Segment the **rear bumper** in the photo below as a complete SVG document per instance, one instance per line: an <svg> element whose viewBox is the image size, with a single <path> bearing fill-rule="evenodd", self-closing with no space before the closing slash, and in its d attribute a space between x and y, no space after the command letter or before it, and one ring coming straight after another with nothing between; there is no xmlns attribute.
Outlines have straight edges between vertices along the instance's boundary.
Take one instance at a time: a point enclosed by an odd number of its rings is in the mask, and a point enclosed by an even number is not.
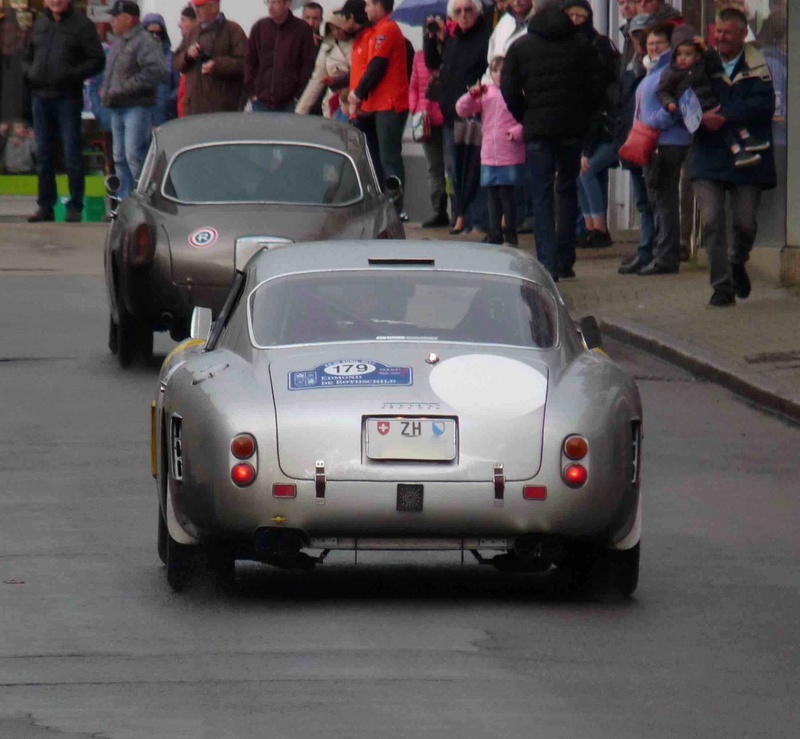
<svg viewBox="0 0 800 739"><path fill-rule="evenodd" d="M297 481L297 497L290 499L273 498L271 488L257 484L247 488L222 490L213 495L179 495L181 512L199 532L212 536L250 536L261 527L282 527L303 533L305 540L320 548L341 549L504 549L518 536L531 533L614 542L629 532L635 519L639 493L638 486L589 484L577 490L568 487L559 480L546 481L536 479L523 483L506 483L502 499L497 499L492 483L424 483L422 511L399 511L397 482L327 482L324 498L319 498L313 481ZM528 500L522 497L524 485L547 485L546 500Z"/></svg>

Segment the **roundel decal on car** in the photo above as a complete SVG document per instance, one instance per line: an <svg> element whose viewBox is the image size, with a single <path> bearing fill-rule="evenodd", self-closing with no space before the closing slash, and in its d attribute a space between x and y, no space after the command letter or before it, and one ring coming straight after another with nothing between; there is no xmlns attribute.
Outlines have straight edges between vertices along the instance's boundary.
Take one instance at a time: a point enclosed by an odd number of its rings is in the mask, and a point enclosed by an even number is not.
<svg viewBox="0 0 800 739"><path fill-rule="evenodd" d="M437 396L460 413L476 417L498 420L507 420L520 417L536 410L545 404L548 378L534 368L520 361L495 355L461 355L447 360L436 366L430 374L430 386Z"/></svg>
<svg viewBox="0 0 800 739"><path fill-rule="evenodd" d="M189 237L189 243L196 248L206 248L214 245L218 239L219 235L215 228L206 227L194 231Z"/></svg>

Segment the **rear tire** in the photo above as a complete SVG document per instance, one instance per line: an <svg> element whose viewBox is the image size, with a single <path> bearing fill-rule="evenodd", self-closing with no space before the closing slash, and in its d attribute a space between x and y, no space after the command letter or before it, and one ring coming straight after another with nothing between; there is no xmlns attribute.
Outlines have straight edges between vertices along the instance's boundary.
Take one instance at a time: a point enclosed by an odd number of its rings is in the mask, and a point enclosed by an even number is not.
<svg viewBox="0 0 800 739"><path fill-rule="evenodd" d="M563 560L559 567L558 578L556 586L559 592L591 600L627 599L634 593L638 585L640 558L640 542L629 550L612 550L594 545L580 544L571 544L567 549Z"/></svg>
<svg viewBox="0 0 800 739"><path fill-rule="evenodd" d="M118 326L114 323L112 315L109 314L108 346L111 353L116 355L119 350L119 343Z"/></svg>
<svg viewBox="0 0 800 739"><path fill-rule="evenodd" d="M158 514L157 547L158 555L163 564L167 564L168 531L166 521L159 505Z"/></svg>
<svg viewBox="0 0 800 739"><path fill-rule="evenodd" d="M117 329L118 356L121 367L128 367L133 363L137 356L141 356L145 361L149 361L153 354L153 331L146 322L128 313L121 303L118 310L119 322Z"/></svg>
<svg viewBox="0 0 800 739"><path fill-rule="evenodd" d="M175 541L167 529L166 536L166 570L167 582L173 591L180 592L184 590L194 574L197 556L196 547L183 545Z"/></svg>

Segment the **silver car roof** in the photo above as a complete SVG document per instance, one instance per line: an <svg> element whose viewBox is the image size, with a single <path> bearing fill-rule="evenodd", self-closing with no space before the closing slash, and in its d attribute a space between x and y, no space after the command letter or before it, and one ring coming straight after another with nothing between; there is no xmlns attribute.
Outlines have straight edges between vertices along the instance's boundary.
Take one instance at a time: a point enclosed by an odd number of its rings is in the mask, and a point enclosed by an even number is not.
<svg viewBox="0 0 800 739"><path fill-rule="evenodd" d="M534 257L516 248L463 242L420 240L393 241L388 239L367 241L335 241L300 243L264 250L253 257L247 265L247 271L254 273L255 284L279 275L301 272L380 268L420 268L433 267L437 269L497 274L528 279L555 291L549 275Z"/></svg>
<svg viewBox="0 0 800 739"><path fill-rule="evenodd" d="M277 113L214 113L187 117L170 121L157 129L155 135L158 146L170 159L177 151L207 143L267 141L278 140L286 142L311 143L329 147L355 156L363 150L362 134L352 126L315 116L300 116Z"/></svg>

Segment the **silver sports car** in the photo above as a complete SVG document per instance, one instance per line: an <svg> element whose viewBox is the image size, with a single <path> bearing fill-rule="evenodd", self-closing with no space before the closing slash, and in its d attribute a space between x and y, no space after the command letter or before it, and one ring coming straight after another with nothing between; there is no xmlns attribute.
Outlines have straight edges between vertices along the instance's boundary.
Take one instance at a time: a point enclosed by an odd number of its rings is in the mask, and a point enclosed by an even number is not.
<svg viewBox="0 0 800 739"><path fill-rule="evenodd" d="M503 569L546 573L559 588L627 597L637 588L641 525L640 482L642 411L636 383L600 350L596 321L573 323L550 277L534 258L516 249L463 243L356 241L278 246L259 252L238 275L214 325L206 311L195 311L193 336L165 359L152 416L153 473L157 480L159 549L171 587L182 590L199 563L221 582L233 582L235 559L248 559L288 568L313 568L332 550L458 550Z"/></svg>

